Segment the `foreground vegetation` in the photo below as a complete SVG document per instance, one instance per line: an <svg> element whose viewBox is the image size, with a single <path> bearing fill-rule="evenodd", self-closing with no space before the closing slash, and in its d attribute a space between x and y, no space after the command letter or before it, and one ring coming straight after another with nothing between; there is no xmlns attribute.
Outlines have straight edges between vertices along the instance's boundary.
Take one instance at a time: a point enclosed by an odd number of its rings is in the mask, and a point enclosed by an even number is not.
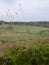
<svg viewBox="0 0 49 65"><path fill-rule="evenodd" d="M49 65L49 44L43 43L36 43L32 44L32 47L28 48L24 46L14 46L8 49L8 50L4 56L0 57L0 65Z"/></svg>

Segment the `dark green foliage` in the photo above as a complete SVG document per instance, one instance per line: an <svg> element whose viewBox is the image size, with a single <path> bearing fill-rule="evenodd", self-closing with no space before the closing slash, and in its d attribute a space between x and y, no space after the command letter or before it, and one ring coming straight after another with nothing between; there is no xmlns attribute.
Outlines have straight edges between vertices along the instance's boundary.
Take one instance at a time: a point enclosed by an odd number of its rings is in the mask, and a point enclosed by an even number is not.
<svg viewBox="0 0 49 65"><path fill-rule="evenodd" d="M15 46L9 49L5 56L4 55L1 59L0 57L0 65L49 65L49 44L45 44L39 43L38 45L38 43L33 47L35 48L30 49L29 47L28 49L24 47L19 47Z"/></svg>

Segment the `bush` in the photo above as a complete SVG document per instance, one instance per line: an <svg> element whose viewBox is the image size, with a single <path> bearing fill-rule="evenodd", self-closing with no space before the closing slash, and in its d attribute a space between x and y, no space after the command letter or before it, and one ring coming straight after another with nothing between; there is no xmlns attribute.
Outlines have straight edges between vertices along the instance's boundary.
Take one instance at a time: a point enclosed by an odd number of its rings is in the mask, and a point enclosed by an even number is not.
<svg viewBox="0 0 49 65"><path fill-rule="evenodd" d="M40 43L38 44L37 44L33 47L35 48L29 49L31 48L28 49L24 47L18 47L16 46L9 49L5 56L3 56L0 60L0 65L4 65L2 64L7 65L47 65L45 64L49 65L49 44L44 44Z"/></svg>

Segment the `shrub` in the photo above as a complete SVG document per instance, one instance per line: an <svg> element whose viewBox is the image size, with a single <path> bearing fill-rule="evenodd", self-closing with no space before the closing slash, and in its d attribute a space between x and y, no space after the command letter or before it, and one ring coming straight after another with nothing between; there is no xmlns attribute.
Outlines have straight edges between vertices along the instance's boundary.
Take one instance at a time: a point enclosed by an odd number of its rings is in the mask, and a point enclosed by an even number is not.
<svg viewBox="0 0 49 65"><path fill-rule="evenodd" d="M29 49L31 48L26 49L28 48L17 46L19 47L16 46L9 49L5 56L3 56L0 60L0 65L4 65L2 64L7 65L47 65L45 64L49 65L49 44L46 44L38 43L33 47L35 48ZM2 60L1 61L1 59L2 59Z"/></svg>

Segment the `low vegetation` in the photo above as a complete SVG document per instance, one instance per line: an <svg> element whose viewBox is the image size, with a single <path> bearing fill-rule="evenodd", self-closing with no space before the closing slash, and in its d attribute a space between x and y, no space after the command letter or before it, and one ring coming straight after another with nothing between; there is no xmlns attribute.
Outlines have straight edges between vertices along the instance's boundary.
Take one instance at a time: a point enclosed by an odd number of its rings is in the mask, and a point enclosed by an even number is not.
<svg viewBox="0 0 49 65"><path fill-rule="evenodd" d="M4 56L0 57L0 65L49 65L49 44L43 43L36 43L31 45L33 46L30 48L28 48L24 46L14 46L8 49L8 50Z"/></svg>
<svg viewBox="0 0 49 65"><path fill-rule="evenodd" d="M17 25L18 26L14 25L12 26L15 28L11 28L11 26L9 29L9 25L1 25L0 28L0 65L49 65L49 31L47 33L47 29L48 31L49 29L49 28L35 26L31 26ZM43 33L42 31L43 31L44 31ZM42 33L41 35L41 31Z"/></svg>
<svg viewBox="0 0 49 65"><path fill-rule="evenodd" d="M20 25L12 25L14 27L9 26L11 25L6 24L7 25L4 24L2 25L0 25L0 40L14 40L19 39L17 40L24 39L22 40L27 39L34 39L41 38L49 36L49 28L36 26L32 26ZM44 31L44 32L43 33L43 31Z"/></svg>

